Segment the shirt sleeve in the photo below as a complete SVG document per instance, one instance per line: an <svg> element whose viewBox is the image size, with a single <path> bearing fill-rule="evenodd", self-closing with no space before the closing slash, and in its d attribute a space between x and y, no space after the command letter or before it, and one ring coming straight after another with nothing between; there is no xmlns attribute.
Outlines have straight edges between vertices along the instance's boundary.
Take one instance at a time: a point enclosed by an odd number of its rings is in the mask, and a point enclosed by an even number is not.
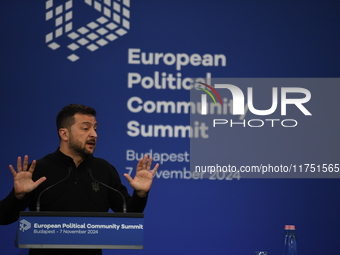
<svg viewBox="0 0 340 255"><path fill-rule="evenodd" d="M12 223L18 220L19 218L20 212L25 210L28 207L30 199L30 194L27 194L24 198L19 200L15 196L14 189L12 189L12 190L7 197L0 201L0 225L7 225Z"/></svg>

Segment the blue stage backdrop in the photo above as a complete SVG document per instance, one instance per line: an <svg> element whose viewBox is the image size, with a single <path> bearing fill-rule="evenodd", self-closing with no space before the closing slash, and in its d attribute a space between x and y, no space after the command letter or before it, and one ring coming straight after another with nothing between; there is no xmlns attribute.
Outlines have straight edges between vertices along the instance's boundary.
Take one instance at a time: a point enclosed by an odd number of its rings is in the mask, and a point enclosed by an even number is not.
<svg viewBox="0 0 340 255"><path fill-rule="evenodd" d="M296 224L299 254L304 255L323 254L340 255L339 235L340 221L339 190L339 173L329 178L293 178L246 178L236 175L229 179L225 173L204 178L191 171L190 158L198 155L202 162L213 165L294 164L298 167L303 164L326 164L326 169L339 166L339 121L337 115L339 108L337 83L319 83L310 88L304 83L271 84L263 106L258 96L260 85L231 83L241 88L246 97L248 92L241 86L253 87L255 109L270 109L272 87L279 87L279 100L275 117L246 115L247 126L219 126L214 129L209 119L195 119L192 110L201 110L200 106L190 107L191 76L198 82L209 82L216 78L270 78L276 82L282 78L339 78L340 40L339 27L340 23L339 2L315 0L279 1L250 1L190 0L186 1L126 0L2 0L0 4L1 102L2 114L1 131L2 135L0 193L1 199L9 193L13 183L8 164L16 164L17 156L29 155L31 161L56 150L59 143L55 126L55 116L62 107L71 103L85 104L96 108L99 137L95 156L107 159L118 169L124 184L129 186L122 173L134 173L137 159L149 152L161 165L153 184L145 214L144 250L104 250L104 254L189 254L216 254L243 255L264 249L269 255L281 253L285 224ZM280 115L282 87L303 87L311 92L311 99L302 105L313 115L307 116L293 105L287 105L287 116ZM17 223L0 227L0 254L24 255L27 251L13 247ZM249 119L256 119L250 125L260 125L265 118L295 119L300 123L295 127L275 126L249 127ZM229 101L223 101L225 114L219 114L216 118L231 120ZM232 97L218 89L223 99ZM218 151L219 159L212 158L214 150ZM212 100L208 94L207 101L210 106ZM205 133L217 140L205 138ZM289 126L295 122L284 122Z"/></svg>

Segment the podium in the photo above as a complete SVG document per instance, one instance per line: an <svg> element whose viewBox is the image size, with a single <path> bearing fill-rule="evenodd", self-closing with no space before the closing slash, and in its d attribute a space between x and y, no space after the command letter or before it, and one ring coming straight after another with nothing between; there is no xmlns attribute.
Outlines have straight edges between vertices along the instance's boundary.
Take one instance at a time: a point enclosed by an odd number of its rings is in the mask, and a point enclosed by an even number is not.
<svg viewBox="0 0 340 255"><path fill-rule="evenodd" d="M21 212L19 222L15 244L17 248L50 249L143 249L143 233L144 213L116 213L94 212L43 212Z"/></svg>

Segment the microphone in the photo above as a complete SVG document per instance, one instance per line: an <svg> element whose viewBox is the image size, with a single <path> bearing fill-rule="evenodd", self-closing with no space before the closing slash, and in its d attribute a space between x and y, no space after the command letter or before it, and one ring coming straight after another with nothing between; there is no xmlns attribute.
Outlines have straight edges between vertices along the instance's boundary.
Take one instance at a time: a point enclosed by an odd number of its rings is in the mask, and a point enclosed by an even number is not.
<svg viewBox="0 0 340 255"><path fill-rule="evenodd" d="M90 169L88 169L88 173L93 181L94 181L109 189L110 189L118 193L122 197L123 201L123 213L126 213L127 209L126 202L125 198L121 192L116 189L114 189L114 188L107 185L93 178L92 174L92 170Z"/></svg>
<svg viewBox="0 0 340 255"><path fill-rule="evenodd" d="M45 189L39 194L36 205L36 211L39 212L40 212L40 199L42 194L46 191L50 189L64 181L69 178L70 174L72 170L72 167L69 167L68 170L69 171L67 176L65 178L50 186Z"/></svg>

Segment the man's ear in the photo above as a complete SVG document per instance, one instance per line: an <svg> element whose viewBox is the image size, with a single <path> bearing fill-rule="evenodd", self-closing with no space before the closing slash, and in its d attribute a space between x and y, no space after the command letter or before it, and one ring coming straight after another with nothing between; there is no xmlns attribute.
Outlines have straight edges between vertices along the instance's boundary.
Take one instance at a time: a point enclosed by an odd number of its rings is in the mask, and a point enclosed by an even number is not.
<svg viewBox="0 0 340 255"><path fill-rule="evenodd" d="M59 131L59 135L61 140L66 141L68 141L69 137L69 132L67 128L60 128Z"/></svg>

